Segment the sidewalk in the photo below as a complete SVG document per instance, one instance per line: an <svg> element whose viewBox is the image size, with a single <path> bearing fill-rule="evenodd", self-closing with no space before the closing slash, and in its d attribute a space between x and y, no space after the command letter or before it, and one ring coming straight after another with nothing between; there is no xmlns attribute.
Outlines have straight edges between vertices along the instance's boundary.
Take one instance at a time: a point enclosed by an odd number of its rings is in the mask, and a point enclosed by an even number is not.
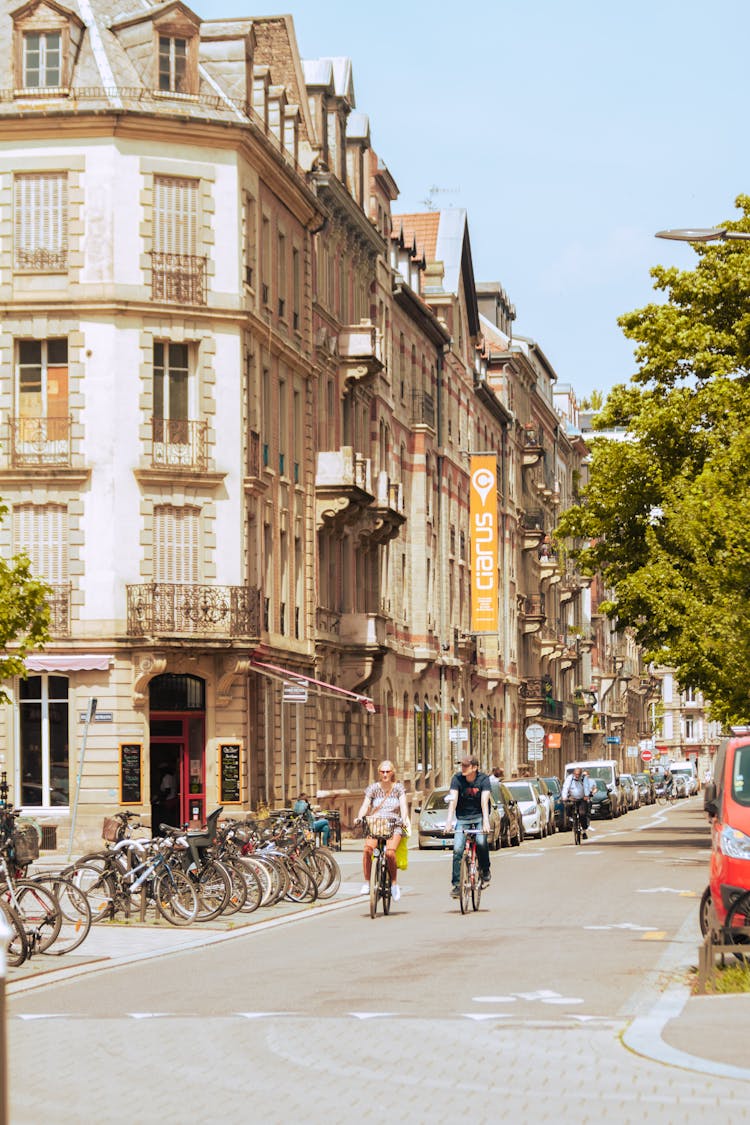
<svg viewBox="0 0 750 1125"><path fill-rule="evenodd" d="M750 1081L750 994L706 996L692 996L685 979L689 969L697 964L700 935L694 909L645 982L643 1003L622 1034L624 1047L646 1058L695 1073ZM342 885L333 900L302 906L286 903L180 930L163 921L147 923L106 923L94 927L79 950L63 957L37 955L20 968L8 970L6 993L11 997L53 982L201 946L234 939L254 929L262 930L353 906L359 898L361 841L345 840L338 858L342 871Z"/></svg>

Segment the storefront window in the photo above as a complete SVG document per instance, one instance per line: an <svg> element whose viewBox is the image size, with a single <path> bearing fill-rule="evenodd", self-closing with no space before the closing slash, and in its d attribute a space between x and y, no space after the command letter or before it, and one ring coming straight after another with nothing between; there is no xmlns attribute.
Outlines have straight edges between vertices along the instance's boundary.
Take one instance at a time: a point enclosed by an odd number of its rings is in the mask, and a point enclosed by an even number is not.
<svg viewBox="0 0 750 1125"><path fill-rule="evenodd" d="M25 807L67 806L69 802L69 773L68 678L43 674L39 676L31 676L19 683L19 761L18 768L20 804Z"/></svg>

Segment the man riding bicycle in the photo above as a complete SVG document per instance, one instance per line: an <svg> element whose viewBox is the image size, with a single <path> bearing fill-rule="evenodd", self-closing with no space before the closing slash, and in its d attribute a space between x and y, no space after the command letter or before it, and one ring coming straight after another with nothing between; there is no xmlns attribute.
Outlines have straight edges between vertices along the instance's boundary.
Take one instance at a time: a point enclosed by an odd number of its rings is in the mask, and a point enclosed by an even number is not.
<svg viewBox="0 0 750 1125"><path fill-rule="evenodd" d="M460 771L452 779L448 796L448 807L445 828L447 834L455 824L452 870L452 897L458 898L460 894L459 886L461 860L465 842L466 829L482 829L476 836L477 854L482 889L490 883L490 861L487 835L490 829L490 802L491 792L490 781L487 775L479 771L477 757L467 756L461 760Z"/></svg>
<svg viewBox="0 0 750 1125"><path fill-rule="evenodd" d="M566 777L561 794L563 802L571 801L575 802L580 820L583 839L588 839L587 832L589 824L588 815L592 789L590 777L584 774L581 767L577 767Z"/></svg>

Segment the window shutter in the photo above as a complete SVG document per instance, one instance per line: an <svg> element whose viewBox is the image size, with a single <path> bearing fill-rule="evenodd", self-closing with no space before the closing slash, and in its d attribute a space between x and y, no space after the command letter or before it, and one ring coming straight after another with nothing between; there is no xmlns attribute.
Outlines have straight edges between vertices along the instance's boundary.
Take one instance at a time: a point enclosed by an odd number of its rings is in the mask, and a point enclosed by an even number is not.
<svg viewBox="0 0 750 1125"><path fill-rule="evenodd" d="M154 582L184 584L198 584L200 580L199 551L200 529L200 509L193 507L175 507L168 505L154 507Z"/></svg>
<svg viewBox="0 0 750 1125"><path fill-rule="evenodd" d="M34 575L56 585L68 583L68 519L66 505L43 505L22 504L14 507L14 553L25 552L30 558Z"/></svg>
<svg viewBox="0 0 750 1125"><path fill-rule="evenodd" d="M154 183L154 249L159 252L196 256L198 241L197 237L198 221L198 181L173 177L155 176Z"/></svg>
<svg viewBox="0 0 750 1125"><path fill-rule="evenodd" d="M68 235L67 196L67 175L63 173L35 173L15 176L15 248L16 266L20 268L39 267L64 268L67 263Z"/></svg>

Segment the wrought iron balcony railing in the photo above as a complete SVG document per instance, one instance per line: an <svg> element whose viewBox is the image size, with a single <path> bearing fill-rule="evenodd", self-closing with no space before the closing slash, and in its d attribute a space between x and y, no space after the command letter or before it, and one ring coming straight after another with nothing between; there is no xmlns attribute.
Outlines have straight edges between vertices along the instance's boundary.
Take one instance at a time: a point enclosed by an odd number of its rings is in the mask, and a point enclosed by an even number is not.
<svg viewBox="0 0 750 1125"><path fill-rule="evenodd" d="M414 424L423 424L435 429L435 406L433 397L429 392L413 391L412 396L412 420Z"/></svg>
<svg viewBox="0 0 750 1125"><path fill-rule="evenodd" d="M172 635L246 637L258 638L260 634L260 591L253 587L152 583L127 586L127 627L129 636Z"/></svg>
<svg viewBox="0 0 750 1125"><path fill-rule="evenodd" d="M10 467L29 466L48 466L69 467L71 463L71 417L48 418L34 417L9 417L8 422L8 440L7 445Z"/></svg>
<svg viewBox="0 0 750 1125"><path fill-rule="evenodd" d="M199 421L179 420L152 418L152 464L156 467L182 467L205 471L208 465L207 446L207 423Z"/></svg>
<svg viewBox="0 0 750 1125"><path fill-rule="evenodd" d="M15 257L15 269L20 270L34 272L61 271L66 270L68 266L68 253L67 248L53 249L39 247L33 250L17 249Z"/></svg>
<svg viewBox="0 0 750 1125"><path fill-rule="evenodd" d="M184 305L205 305L207 301L207 258L192 255L152 251L152 299Z"/></svg>

